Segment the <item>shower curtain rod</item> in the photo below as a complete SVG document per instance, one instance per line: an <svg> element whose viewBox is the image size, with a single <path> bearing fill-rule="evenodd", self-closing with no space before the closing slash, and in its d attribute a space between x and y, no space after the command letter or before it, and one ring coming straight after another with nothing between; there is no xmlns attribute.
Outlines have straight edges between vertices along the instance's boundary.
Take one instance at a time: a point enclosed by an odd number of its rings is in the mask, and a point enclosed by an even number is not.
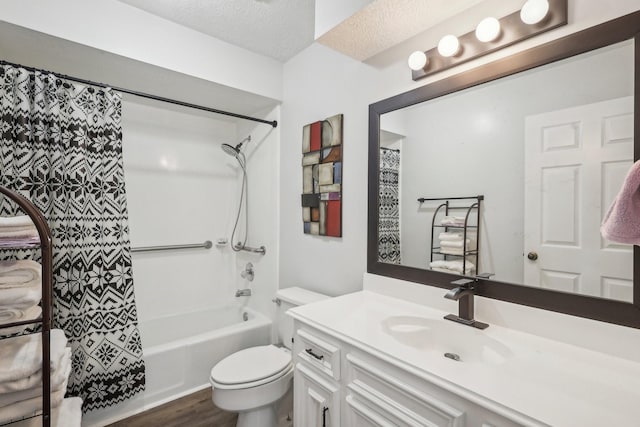
<svg viewBox="0 0 640 427"><path fill-rule="evenodd" d="M190 103L182 101L131 90L75 77L57 73L46 70L14 63L0 59L0 65L8 65L25 69L32 72L39 71L37 72L51 73L60 78L69 80L88 85L105 88L110 88L116 91L140 97L177 105L228 116L256 122L268 124L275 128L278 124L277 120L271 121L235 113Z"/></svg>

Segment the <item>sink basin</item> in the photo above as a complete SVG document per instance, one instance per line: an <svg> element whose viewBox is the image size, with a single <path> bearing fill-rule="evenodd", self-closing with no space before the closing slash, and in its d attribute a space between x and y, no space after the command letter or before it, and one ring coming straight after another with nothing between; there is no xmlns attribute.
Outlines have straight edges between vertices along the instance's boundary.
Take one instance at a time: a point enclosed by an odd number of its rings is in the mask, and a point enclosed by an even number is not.
<svg viewBox="0 0 640 427"><path fill-rule="evenodd" d="M480 330L445 320L411 316L393 316L385 318L382 322L383 331L404 345L430 352L439 353L444 357L445 353L450 353L448 357L459 356L458 360L452 359L452 363L475 363L497 365L503 364L509 359L513 357L513 352L503 343L487 336L485 332Z"/></svg>

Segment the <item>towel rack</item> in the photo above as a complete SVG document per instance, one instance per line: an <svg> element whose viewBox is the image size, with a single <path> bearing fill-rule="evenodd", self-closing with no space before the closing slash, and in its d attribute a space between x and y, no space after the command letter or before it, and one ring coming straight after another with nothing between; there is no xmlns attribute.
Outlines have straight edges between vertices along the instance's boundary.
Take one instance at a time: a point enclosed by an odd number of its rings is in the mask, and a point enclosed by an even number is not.
<svg viewBox="0 0 640 427"><path fill-rule="evenodd" d="M200 248L209 249L213 247L212 241L208 240L204 242L196 244L169 245L150 246L142 247L136 247L131 249L131 252L150 252L159 251L174 250L189 249Z"/></svg>
<svg viewBox="0 0 640 427"><path fill-rule="evenodd" d="M52 234L45 217L32 202L20 194L0 185L0 193L12 200L26 214L31 218L39 235L40 245L42 270L41 274L42 296L41 303L42 313L39 319L13 322L0 325L0 330L15 326L40 323L41 329L42 375L42 411L24 418L42 417L42 427L51 427L51 364L46 362L50 360L50 334L52 323L52 315L53 251ZM0 244L1 249L14 249L33 248L34 244L30 242L24 245L18 243L7 246Z"/></svg>
<svg viewBox="0 0 640 427"><path fill-rule="evenodd" d="M431 231L430 262L434 262L434 255L442 255L446 261L450 257L461 258L462 262L462 271L461 275L466 275L467 257L474 257L476 273L479 271L479 265L480 259L479 255L481 212L481 205L484 200L484 195L476 195L478 196L464 197L428 198L421 197L416 200L421 204L426 202L435 201L442 202L435 209L431 222ZM461 231L463 235L462 241L463 245L461 254L454 254L442 252L442 248L434 246L435 230L441 227L445 231L456 230ZM464 213L464 221L463 225L448 225L436 224L436 217L440 211L446 216L450 215L452 210L462 210ZM466 245L469 229L475 229L475 249L468 249ZM451 206L451 201L462 201L467 200L476 201L468 205L456 206ZM470 225L469 220L474 209L475 211L475 225Z"/></svg>

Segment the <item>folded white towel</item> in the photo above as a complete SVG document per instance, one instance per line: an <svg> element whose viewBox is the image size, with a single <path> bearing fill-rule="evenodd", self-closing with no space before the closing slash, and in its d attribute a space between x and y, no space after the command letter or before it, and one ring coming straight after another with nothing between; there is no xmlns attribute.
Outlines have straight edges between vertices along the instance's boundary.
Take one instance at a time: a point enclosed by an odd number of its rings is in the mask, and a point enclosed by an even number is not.
<svg viewBox="0 0 640 427"><path fill-rule="evenodd" d="M464 243L462 240L458 241L450 240L442 240L440 243L441 247L456 248L464 248ZM471 239L466 239L467 250L469 250L472 242Z"/></svg>
<svg viewBox="0 0 640 427"><path fill-rule="evenodd" d="M461 271L464 263L460 260L437 260L431 262L430 265L432 267L452 269L460 270ZM466 261L465 264L466 268L475 268L475 266L471 261Z"/></svg>
<svg viewBox="0 0 640 427"><path fill-rule="evenodd" d="M438 234L438 239L442 241L446 240L447 241L454 241L458 240L462 241L465 235L461 232L442 232Z"/></svg>
<svg viewBox="0 0 640 427"><path fill-rule="evenodd" d="M441 247L440 249L440 253L444 254L455 255L464 255L464 250L461 248Z"/></svg>
<svg viewBox="0 0 640 427"><path fill-rule="evenodd" d="M29 416L34 416L42 412L42 397L40 396L28 399L16 402L8 406L0 407L0 424L22 419L23 418ZM60 389L51 392L50 397L50 402L51 408L55 408L61 405L65 395L67 382L65 381L63 385Z"/></svg>
<svg viewBox="0 0 640 427"><path fill-rule="evenodd" d="M454 274L463 274L462 271L455 270L451 269L440 268L432 267L431 270L445 273ZM465 273L464 274L469 275L473 275L474 273L474 269L467 268Z"/></svg>
<svg viewBox="0 0 640 427"><path fill-rule="evenodd" d="M465 223L465 217L455 216L445 216L441 221L440 225L448 225L463 226Z"/></svg>
<svg viewBox="0 0 640 427"><path fill-rule="evenodd" d="M456 272L462 275L463 263L461 260L444 261L446 260L438 260L430 262L430 268L437 271L448 270L444 272ZM468 261L465 264L465 274L472 274L475 268L474 264Z"/></svg>
<svg viewBox="0 0 640 427"><path fill-rule="evenodd" d="M0 288L0 312L12 310L25 310L36 305L40 302L42 295L42 288L40 284L33 284L29 286L25 286L8 288ZM2 319L10 314L0 314L0 319Z"/></svg>
<svg viewBox="0 0 640 427"><path fill-rule="evenodd" d="M40 306L34 306L24 310L8 310L0 311L0 325L19 321L34 320L41 316L42 310ZM6 336L23 332L25 329L33 327L33 324L26 324L28 325L15 326L13 327L0 329L0 335Z"/></svg>
<svg viewBox="0 0 640 427"><path fill-rule="evenodd" d="M41 339L41 333L27 335L9 338L2 340L2 345L0 345L0 392L15 391L33 387L33 384L28 384L28 380L41 369L42 360ZM50 366L53 371L60 365L67 343L67 339L62 330L58 329L52 329L50 333ZM4 386L17 386L23 387L6 390ZM28 385L20 384L19 380L23 380Z"/></svg>
<svg viewBox="0 0 640 427"><path fill-rule="evenodd" d="M0 261L0 289L24 286L28 286L36 284L41 285L41 264L32 260L11 260L9 261Z"/></svg>
<svg viewBox="0 0 640 427"><path fill-rule="evenodd" d="M38 234L37 233L31 236L4 237L0 234L0 247L15 247L34 246L42 242Z"/></svg>
<svg viewBox="0 0 640 427"><path fill-rule="evenodd" d="M82 399L78 397L65 398L59 407L52 409L51 416L51 427L81 427L82 405ZM41 418L29 418L10 425L12 427L41 427L42 423Z"/></svg>
<svg viewBox="0 0 640 427"><path fill-rule="evenodd" d="M31 240L38 238L38 233L36 228L29 216L23 215L24 216L8 217L0 217L0 240L3 244L5 240L22 240L26 239Z"/></svg>
<svg viewBox="0 0 640 427"><path fill-rule="evenodd" d="M67 347L58 367L54 370L51 373L50 387L52 392L57 391L64 387L66 389L66 383L71 372L71 348ZM0 394L0 408L21 401L37 397L42 395L42 384L40 380L34 387L23 390Z"/></svg>
<svg viewBox="0 0 640 427"><path fill-rule="evenodd" d="M0 215L0 228L14 228L35 227L34 223L28 215L20 215L22 216L2 217Z"/></svg>

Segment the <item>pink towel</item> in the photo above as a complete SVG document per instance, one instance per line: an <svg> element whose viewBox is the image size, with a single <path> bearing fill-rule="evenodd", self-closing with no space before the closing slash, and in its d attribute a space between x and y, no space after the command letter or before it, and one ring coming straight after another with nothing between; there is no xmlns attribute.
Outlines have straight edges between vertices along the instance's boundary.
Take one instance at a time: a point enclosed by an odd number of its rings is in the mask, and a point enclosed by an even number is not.
<svg viewBox="0 0 640 427"><path fill-rule="evenodd" d="M604 238L616 242L630 244L640 245L640 161L637 161L631 168L626 177L619 193L606 214L601 227L601 233Z"/></svg>

